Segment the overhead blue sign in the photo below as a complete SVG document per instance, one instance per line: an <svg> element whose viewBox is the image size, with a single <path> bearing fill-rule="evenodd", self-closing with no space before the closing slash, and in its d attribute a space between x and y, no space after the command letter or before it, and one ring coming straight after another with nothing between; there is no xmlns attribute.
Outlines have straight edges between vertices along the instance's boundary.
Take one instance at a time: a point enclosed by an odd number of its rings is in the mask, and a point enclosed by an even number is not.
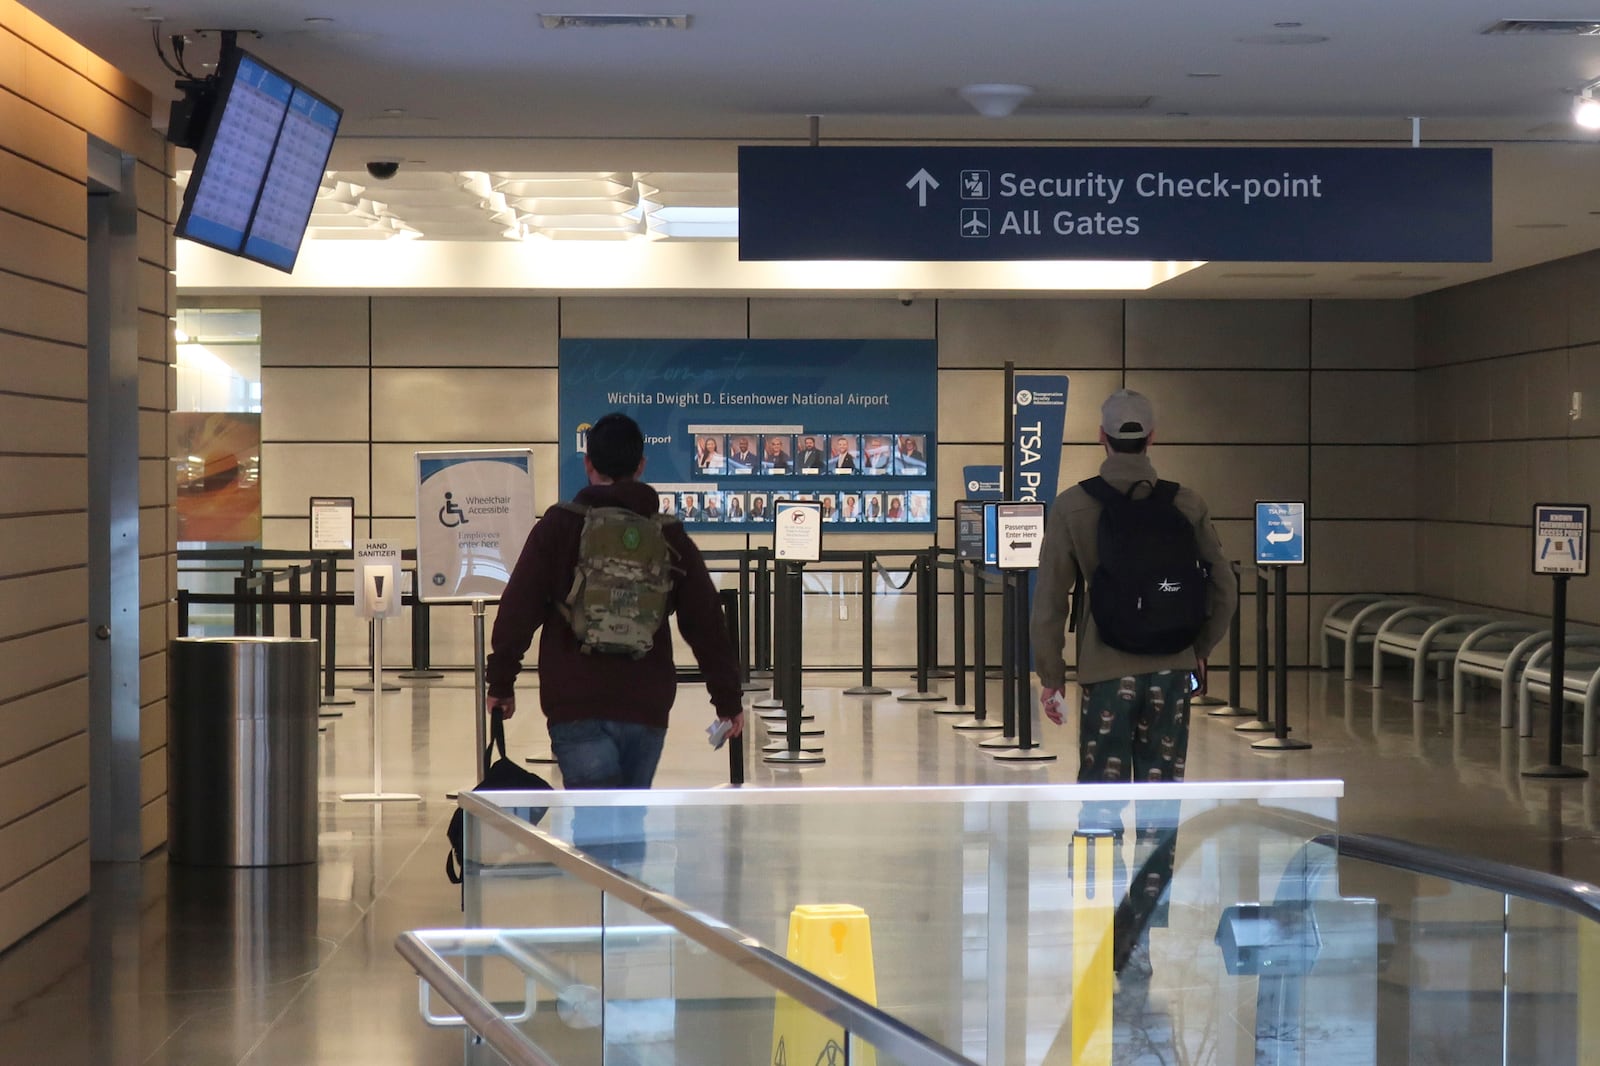
<svg viewBox="0 0 1600 1066"><path fill-rule="evenodd" d="M605 413L619 410L635 418L645 435L646 477L660 491L663 510L677 516L693 530L751 532L751 524L771 529L774 500L793 499L819 503L824 524L854 524L861 530L934 530L935 438L937 419L937 359L935 342L923 340L765 340L573 339L561 341L558 377L561 426L560 491L568 499L586 484L583 460L588 426Z"/></svg>
<svg viewBox="0 0 1600 1066"><path fill-rule="evenodd" d="M1258 502L1255 513L1256 565L1298 565L1306 562L1305 535L1305 504L1301 502Z"/></svg>
<svg viewBox="0 0 1600 1066"><path fill-rule="evenodd" d="M1193 260L1311 262L1489 262L1492 258L1492 156L1489 148L975 147L741 147L739 151L739 252L741 260Z"/></svg>

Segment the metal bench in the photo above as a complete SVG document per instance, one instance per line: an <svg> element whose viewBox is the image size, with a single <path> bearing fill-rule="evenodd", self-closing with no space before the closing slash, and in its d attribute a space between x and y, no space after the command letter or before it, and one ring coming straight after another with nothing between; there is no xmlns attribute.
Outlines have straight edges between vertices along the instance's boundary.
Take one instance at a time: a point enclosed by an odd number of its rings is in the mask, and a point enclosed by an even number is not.
<svg viewBox="0 0 1600 1066"><path fill-rule="evenodd" d="M1595 720L1596 706L1600 701L1600 635L1585 634L1567 637L1562 696L1564 701L1580 706L1583 715L1582 748L1584 756L1596 755ZM1551 673L1548 661L1554 647L1553 641L1547 641L1534 652L1522 674L1519 686L1519 731L1522 736L1532 736L1531 706L1534 693L1550 698L1551 686Z"/></svg>
<svg viewBox="0 0 1600 1066"><path fill-rule="evenodd" d="M1456 653L1453 671L1453 708L1455 715L1464 713L1464 679L1469 676L1499 681L1502 728L1512 728L1518 676L1526 661L1540 645L1551 640L1551 630L1537 628L1539 623L1524 621L1502 621L1490 623L1472 631L1461 643Z"/></svg>
<svg viewBox="0 0 1600 1066"><path fill-rule="evenodd" d="M1501 620L1491 615L1452 613L1450 608L1439 606L1411 606L1390 614L1380 626L1373 640L1372 661L1372 688L1381 688L1384 657L1386 653L1409 659L1412 665L1412 702L1424 702L1427 670L1430 662L1437 665L1441 681L1464 639L1476 628Z"/></svg>
<svg viewBox="0 0 1600 1066"><path fill-rule="evenodd" d="M1322 665L1324 669L1331 667L1331 646L1335 641L1344 643L1344 680L1355 679L1355 662L1358 645L1371 643L1379 626L1390 614L1415 605L1415 600L1372 594L1360 594L1345 597L1332 604L1323 618L1320 637ZM1372 635L1363 635L1370 629Z"/></svg>

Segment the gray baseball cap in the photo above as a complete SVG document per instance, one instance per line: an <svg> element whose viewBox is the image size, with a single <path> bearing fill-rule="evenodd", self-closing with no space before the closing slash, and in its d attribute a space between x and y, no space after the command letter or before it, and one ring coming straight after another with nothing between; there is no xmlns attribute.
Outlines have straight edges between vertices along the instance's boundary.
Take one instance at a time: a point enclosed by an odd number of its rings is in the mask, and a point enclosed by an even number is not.
<svg viewBox="0 0 1600 1066"><path fill-rule="evenodd" d="M1102 405L1101 427L1108 438L1125 440L1142 438L1150 435L1154 427L1153 407L1149 399L1142 394L1128 389L1120 389L1110 395Z"/></svg>

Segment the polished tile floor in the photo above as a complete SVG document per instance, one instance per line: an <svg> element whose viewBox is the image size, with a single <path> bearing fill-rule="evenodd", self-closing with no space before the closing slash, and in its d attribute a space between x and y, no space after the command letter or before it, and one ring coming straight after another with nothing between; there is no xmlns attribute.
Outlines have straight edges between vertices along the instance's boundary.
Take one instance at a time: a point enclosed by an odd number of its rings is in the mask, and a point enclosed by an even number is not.
<svg viewBox="0 0 1600 1066"><path fill-rule="evenodd" d="M118 1066L122 1064L398 1066L461 1062L460 1035L424 1027L417 1015L416 980L392 949L403 929L459 925L458 890L444 880L445 825L454 806L444 793L474 779L469 680L455 675L384 696L384 787L421 792L421 802L378 805L342 803L338 794L372 787L369 697L328 722L322 753L320 862L314 867L242 871L171 868L160 853L140 864L96 868L91 897L0 957L0 1065ZM1291 675L1291 724L1311 751L1259 753L1223 719L1195 721L1188 764L1190 779L1344 778L1348 786L1339 814L1344 831L1375 832L1600 882L1600 798L1591 779L1554 784L1520 776L1520 767L1544 762L1546 741L1500 730L1494 690L1474 694L1467 715L1453 716L1444 691L1415 706L1398 674L1379 693L1316 671ZM849 675L808 676L807 703L824 728L825 764L800 770L750 765L750 785L1067 782L1074 774L1072 729L1044 726L1043 741L1061 760L1021 766L996 763L925 704L842 696ZM727 760L705 745L706 701L697 686L685 686L657 785L706 788L727 781ZM527 710L510 724L512 747L521 756L548 752L539 717ZM1567 762L1581 764L1576 745L1567 746Z"/></svg>

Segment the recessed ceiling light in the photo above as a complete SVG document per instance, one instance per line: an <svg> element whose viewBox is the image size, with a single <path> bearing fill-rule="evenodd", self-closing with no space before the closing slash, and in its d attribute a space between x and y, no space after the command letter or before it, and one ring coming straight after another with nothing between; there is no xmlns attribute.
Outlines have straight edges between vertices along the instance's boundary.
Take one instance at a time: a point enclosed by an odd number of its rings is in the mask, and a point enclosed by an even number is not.
<svg viewBox="0 0 1600 1066"><path fill-rule="evenodd" d="M1201 72L1187 72L1185 77L1194 78L1220 78L1221 74L1217 72L1199 71Z"/></svg>
<svg viewBox="0 0 1600 1066"><path fill-rule="evenodd" d="M396 116L406 114L406 109L401 107L384 108L381 113L385 115L391 115Z"/></svg>
<svg viewBox="0 0 1600 1066"><path fill-rule="evenodd" d="M332 17L322 16L309 16L303 20L309 24L329 24L335 21Z"/></svg>
<svg viewBox="0 0 1600 1066"><path fill-rule="evenodd" d="M1295 29L1303 27L1304 23L1299 21L1279 21L1272 24L1274 28L1281 29Z"/></svg>

